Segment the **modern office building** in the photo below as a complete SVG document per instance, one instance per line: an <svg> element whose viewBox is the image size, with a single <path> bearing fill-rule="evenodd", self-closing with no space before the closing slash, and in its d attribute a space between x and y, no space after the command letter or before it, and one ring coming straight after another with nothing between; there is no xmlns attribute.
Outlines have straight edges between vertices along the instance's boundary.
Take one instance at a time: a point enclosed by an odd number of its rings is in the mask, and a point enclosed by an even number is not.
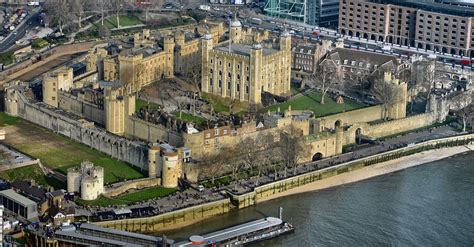
<svg viewBox="0 0 474 247"><path fill-rule="evenodd" d="M306 16L306 23L311 25L315 25L329 27L337 27L338 18L339 12L339 0L307 0Z"/></svg>
<svg viewBox="0 0 474 247"><path fill-rule="evenodd" d="M436 3L433 1L383 1L353 0L341 0L339 8L339 25L338 30L341 34L400 45L411 46L421 49L431 50L455 55L468 56L474 57L472 51L474 44L474 15L469 14L474 8L466 6L462 8L457 5Z"/></svg>
<svg viewBox="0 0 474 247"><path fill-rule="evenodd" d="M264 11L268 16L286 19L305 23L313 25L328 26L337 26L339 10L339 0L267 0L265 3Z"/></svg>

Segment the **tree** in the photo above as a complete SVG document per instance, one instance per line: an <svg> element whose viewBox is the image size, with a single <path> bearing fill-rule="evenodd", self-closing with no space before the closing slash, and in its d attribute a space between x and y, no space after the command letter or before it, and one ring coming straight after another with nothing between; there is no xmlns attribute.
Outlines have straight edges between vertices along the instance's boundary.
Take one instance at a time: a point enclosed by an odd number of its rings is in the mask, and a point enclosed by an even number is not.
<svg viewBox="0 0 474 247"><path fill-rule="evenodd" d="M100 27L99 25L98 31L99 37L104 38L109 37L111 33L109 28L106 26L105 25L101 25Z"/></svg>
<svg viewBox="0 0 474 247"><path fill-rule="evenodd" d="M84 15L86 8L90 6L90 4L89 0L74 0L72 3L72 8L71 8L76 18L77 18L76 21L78 24L79 28L82 28L82 19Z"/></svg>
<svg viewBox="0 0 474 247"><path fill-rule="evenodd" d="M321 91L322 94L320 104L325 104L325 97L327 93L336 83L340 82L340 70L339 65L337 65L335 61L331 59L325 59L315 67L315 72L311 75L311 79Z"/></svg>
<svg viewBox="0 0 474 247"><path fill-rule="evenodd" d="M92 2L95 4L94 8L98 10L100 14L101 20L101 25L104 26L104 21L106 12L107 12L110 7L110 0L97 0Z"/></svg>
<svg viewBox="0 0 474 247"><path fill-rule="evenodd" d="M260 151L257 155L257 162L255 162L255 167L257 171L257 176L256 185L260 184L259 183L259 180L263 171L273 164L276 155L275 144L275 139L272 133L259 133L257 136L258 143L258 147ZM275 173L276 175L276 170Z"/></svg>
<svg viewBox="0 0 474 247"><path fill-rule="evenodd" d="M259 150L259 148L256 141L253 138L247 137L246 138L240 141L235 148L236 150L237 155L243 164L243 165L245 169L249 169L251 174L253 173L253 168L255 167L255 163L258 163L257 158L257 153Z"/></svg>
<svg viewBox="0 0 474 247"><path fill-rule="evenodd" d="M214 185L215 181L215 177L219 176L220 175L224 172L226 164L228 164L230 152L231 150L227 148L222 148L219 152L209 153L203 156L201 166L202 166L202 170L206 173L205 177L210 177L212 185Z"/></svg>
<svg viewBox="0 0 474 247"><path fill-rule="evenodd" d="M298 165L302 160L303 156L306 154L308 149L305 143L305 140L302 134L301 130L291 125L289 125L283 132L280 136L279 148L279 152L284 163L284 173L286 178L287 168L293 167L294 172L292 173L296 174L296 169Z"/></svg>
<svg viewBox="0 0 474 247"><path fill-rule="evenodd" d="M45 1L44 8L47 13L47 16L50 21L50 22L58 24L57 25L60 33L63 33L63 28L70 20L70 16L69 12L70 10L70 6L68 2L67 1L59 0L48 0L50 1Z"/></svg>
<svg viewBox="0 0 474 247"><path fill-rule="evenodd" d="M120 14L122 10L124 5L123 6L124 1L122 0L110 0L110 4L113 11L115 12L117 24L117 28L120 28Z"/></svg>
<svg viewBox="0 0 474 247"><path fill-rule="evenodd" d="M161 7L163 4L163 0L148 0L146 5L143 6L145 18L145 22L148 23L148 19L149 11L153 9L161 8Z"/></svg>
<svg viewBox="0 0 474 247"><path fill-rule="evenodd" d="M393 85L389 82L385 82L384 76L376 76L378 77L374 78L372 88L372 92L378 100L382 103L384 107L383 118L387 120L388 114L388 108L392 105L398 101L397 95Z"/></svg>

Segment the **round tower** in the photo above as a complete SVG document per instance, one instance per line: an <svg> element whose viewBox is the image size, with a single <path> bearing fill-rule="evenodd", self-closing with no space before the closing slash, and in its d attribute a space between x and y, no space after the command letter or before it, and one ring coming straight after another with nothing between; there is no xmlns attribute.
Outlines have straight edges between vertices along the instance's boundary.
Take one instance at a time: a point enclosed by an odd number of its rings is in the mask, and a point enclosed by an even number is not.
<svg viewBox="0 0 474 247"><path fill-rule="evenodd" d="M105 126L107 131L114 134L119 135L123 135L125 129L124 124L125 126L125 113L126 115L125 106L125 102L123 97L117 90L113 90L109 88L105 88L105 100L104 104L105 112Z"/></svg>
<svg viewBox="0 0 474 247"><path fill-rule="evenodd" d="M104 171L103 167L98 166L94 166L96 167L92 168L91 175L92 177L97 179L97 191L100 195L101 194L104 192Z"/></svg>
<svg viewBox="0 0 474 247"><path fill-rule="evenodd" d="M150 178L155 178L157 175L157 167L156 158L160 151L160 147L158 146L154 146L153 144L148 150L148 173Z"/></svg>
<svg viewBox="0 0 474 247"><path fill-rule="evenodd" d="M69 168L67 171L67 191L71 193L76 192L80 192L81 180L81 173L78 169L74 168Z"/></svg>
<svg viewBox="0 0 474 247"><path fill-rule="evenodd" d="M242 36L242 25L240 21L235 17L230 23L229 36L232 43L240 43Z"/></svg>
<svg viewBox="0 0 474 247"><path fill-rule="evenodd" d="M91 177L83 177L81 181L81 199L86 200L94 200L98 198L101 193L101 187L103 191L103 187L104 186L99 186L99 181L97 178Z"/></svg>
<svg viewBox="0 0 474 247"><path fill-rule="evenodd" d="M162 182L162 186L166 188L174 188L178 186L178 179L180 175L179 166L179 156L177 152L164 152L162 156L163 161Z"/></svg>

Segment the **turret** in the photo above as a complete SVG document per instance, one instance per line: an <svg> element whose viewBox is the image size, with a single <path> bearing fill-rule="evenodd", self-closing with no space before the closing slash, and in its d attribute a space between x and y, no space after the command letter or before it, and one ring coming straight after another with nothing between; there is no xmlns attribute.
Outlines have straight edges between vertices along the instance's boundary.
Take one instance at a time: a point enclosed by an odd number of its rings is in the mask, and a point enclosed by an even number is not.
<svg viewBox="0 0 474 247"><path fill-rule="evenodd" d="M242 38L242 25L240 21L235 17L234 18L230 23L229 32L230 39L232 43L240 43Z"/></svg>
<svg viewBox="0 0 474 247"><path fill-rule="evenodd" d="M210 52L212 51L213 47L213 38L211 34L207 33L202 37L201 41L202 49L201 48L202 56L201 69L202 73L201 80L201 88L202 92L210 92L210 80L211 78L210 71L212 64L210 67Z"/></svg>
<svg viewBox="0 0 474 247"><path fill-rule="evenodd" d="M167 78L172 78L174 74L174 49L175 45L174 38L171 36L167 36L164 38L163 45L164 51L165 51L167 55L166 66L167 69L164 71L166 71L165 76Z"/></svg>
<svg viewBox="0 0 474 247"><path fill-rule="evenodd" d="M154 144L148 150L148 173L150 178L154 178L158 175L156 174L160 174L162 172L157 172L157 161L156 163L157 155L158 155L160 151L160 147Z"/></svg>
<svg viewBox="0 0 474 247"><path fill-rule="evenodd" d="M257 104L261 103L261 79L262 75L261 74L263 66L262 62L263 58L263 53L261 44L254 44L251 49L250 60L250 72L249 93L249 102ZM240 94L245 96L246 90L247 85L243 85L241 89L243 93ZM241 99L242 101L242 96Z"/></svg>
<svg viewBox="0 0 474 247"><path fill-rule="evenodd" d="M288 31L284 30L280 37L280 50L291 51L291 35Z"/></svg>
<svg viewBox="0 0 474 247"><path fill-rule="evenodd" d="M135 111L135 95L125 92L125 88L114 89L109 87L105 89L105 99L104 106L106 115L105 120L106 130L114 134L119 135L123 135L125 131L125 126L126 118L132 115Z"/></svg>
<svg viewBox="0 0 474 247"><path fill-rule="evenodd" d="M185 43L185 35L183 31L177 31L175 34L175 39L176 45L181 46L179 47L183 47Z"/></svg>

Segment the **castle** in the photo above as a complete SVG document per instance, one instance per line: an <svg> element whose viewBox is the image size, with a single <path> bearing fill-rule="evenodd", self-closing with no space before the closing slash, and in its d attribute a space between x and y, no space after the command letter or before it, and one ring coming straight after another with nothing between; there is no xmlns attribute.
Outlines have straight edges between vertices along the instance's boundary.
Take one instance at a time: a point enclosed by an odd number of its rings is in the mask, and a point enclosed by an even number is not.
<svg viewBox="0 0 474 247"><path fill-rule="evenodd" d="M69 168L67 172L67 191L70 193L75 193L79 192L81 199L86 200L92 200L97 199L100 195L104 193L104 169L99 166L94 166L94 164L89 161L83 161L79 167Z"/></svg>
<svg viewBox="0 0 474 247"><path fill-rule="evenodd" d="M147 29L133 37L133 47L126 49L116 46L98 46L91 50L85 60L86 72L80 75L74 75L69 68L62 68L45 76L43 86L43 102L37 102L28 97L28 85L13 81L6 88L5 101L7 114L23 118L75 140L148 172L149 178L160 178L163 187L176 187L181 176L195 181L197 176L189 173L197 166L192 159L199 161L208 154L219 151L222 147L235 145L247 137L258 138L260 133L270 133L278 139L282 131L290 125L300 129L310 150L304 156L305 162L342 153L343 146L355 143L360 135L377 138L415 129L443 120L446 115L445 99L441 97L432 99L425 114L406 117L407 93L407 84L395 78L389 73L384 74L384 81L390 85L396 96L392 102L317 118L311 113L301 111L269 112L262 119L235 124L223 121L213 126L197 128L188 125L185 131L169 127L177 124L176 118L168 126L152 123L136 116L135 107L136 94L142 87L162 78L170 78L177 74L186 74L198 67L202 72L201 88L204 92L251 103L260 104L262 91L278 95L287 95L290 89L291 59L291 37L288 32L282 32L277 42L270 39L268 32L256 32L250 28L244 30L240 22L233 20L229 26L229 40L220 42L224 32L222 24L206 30L201 38L191 38L181 31L176 32L174 36L164 35L162 49ZM101 190L97 186L91 191L76 182L71 184L71 191L81 191L85 188L84 198L96 198ZM72 174L80 174L70 181L82 181L82 172L71 170ZM97 180L90 179L85 182L94 184Z"/></svg>
<svg viewBox="0 0 474 247"><path fill-rule="evenodd" d="M235 20L230 23L229 41L218 44L214 44L212 34L205 34L202 39L202 70L201 88L202 92L256 104L261 104L261 95L263 91L271 93L279 96L288 95L290 91L291 63L291 35L287 32L283 32L279 40L279 45L271 41L266 45L261 44L264 38L268 38L268 33L264 33L263 38L260 35L252 36L252 29L242 30L242 25L239 20Z"/></svg>

